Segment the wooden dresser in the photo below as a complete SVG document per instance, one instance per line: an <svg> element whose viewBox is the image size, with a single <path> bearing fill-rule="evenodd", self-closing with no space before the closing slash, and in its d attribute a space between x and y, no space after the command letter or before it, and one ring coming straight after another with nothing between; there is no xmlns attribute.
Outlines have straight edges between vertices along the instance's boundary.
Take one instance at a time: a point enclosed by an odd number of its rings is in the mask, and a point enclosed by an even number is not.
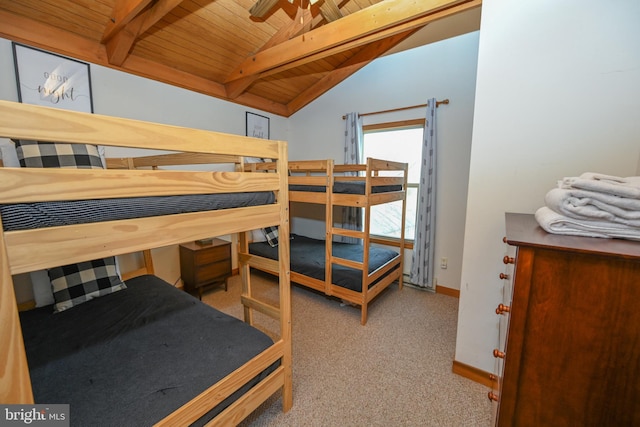
<svg viewBox="0 0 640 427"><path fill-rule="evenodd" d="M494 350L494 356L499 359L494 398L498 400L496 426L640 426L640 242L554 235L547 233L539 227L533 215L523 214L506 214L506 243L516 248L515 257L506 256L504 262L513 265L513 277L501 277L512 281L512 296L496 309L496 313L508 319L505 348Z"/></svg>
<svg viewBox="0 0 640 427"><path fill-rule="evenodd" d="M232 275L231 242L220 239L214 238L211 243L202 245L195 242L191 242L179 245L179 249L181 276L184 283L185 289L188 293L197 294L201 299L203 291L212 286L217 286L224 285L225 292L227 289L227 279Z"/></svg>

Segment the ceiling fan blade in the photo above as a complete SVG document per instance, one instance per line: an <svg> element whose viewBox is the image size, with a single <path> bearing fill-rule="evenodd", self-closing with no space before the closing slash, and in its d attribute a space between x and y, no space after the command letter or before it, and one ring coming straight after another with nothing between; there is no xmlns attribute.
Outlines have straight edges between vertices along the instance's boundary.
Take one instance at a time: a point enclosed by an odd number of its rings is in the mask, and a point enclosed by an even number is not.
<svg viewBox="0 0 640 427"><path fill-rule="evenodd" d="M258 0L251 8L249 11L252 16L258 18L263 18L280 0Z"/></svg>
<svg viewBox="0 0 640 427"><path fill-rule="evenodd" d="M319 6L320 12L324 18L327 22L331 22L339 19L343 17L342 13L334 1L335 0L324 0L322 4Z"/></svg>

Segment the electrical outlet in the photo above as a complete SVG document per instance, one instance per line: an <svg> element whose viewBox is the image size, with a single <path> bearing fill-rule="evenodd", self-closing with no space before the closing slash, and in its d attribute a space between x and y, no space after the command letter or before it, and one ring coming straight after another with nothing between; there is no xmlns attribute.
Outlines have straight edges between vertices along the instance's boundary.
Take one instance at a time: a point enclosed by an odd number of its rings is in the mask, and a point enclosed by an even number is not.
<svg viewBox="0 0 640 427"><path fill-rule="evenodd" d="M448 263L448 259L446 257L442 257L441 259L440 266L441 269L447 269Z"/></svg>

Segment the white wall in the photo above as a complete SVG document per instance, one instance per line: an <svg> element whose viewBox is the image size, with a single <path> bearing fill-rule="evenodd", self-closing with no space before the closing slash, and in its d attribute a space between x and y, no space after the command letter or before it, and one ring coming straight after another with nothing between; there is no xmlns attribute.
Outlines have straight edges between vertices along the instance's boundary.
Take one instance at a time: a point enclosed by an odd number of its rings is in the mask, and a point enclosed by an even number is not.
<svg viewBox="0 0 640 427"><path fill-rule="evenodd" d="M498 342L497 317L494 311L500 301L502 284L497 275L505 269L501 261L506 249L501 240L504 235L504 215L506 211L531 213L544 204L543 197L560 178L588 171L624 176L635 175L640 154L640 24L640 2L633 0L600 1L594 0L541 1L537 0L484 0L479 49L476 98L471 157L456 355L456 360L486 371L493 371L494 361L491 352Z"/></svg>
<svg viewBox="0 0 640 427"><path fill-rule="evenodd" d="M235 104L176 87L132 75L94 64L90 65L94 113L196 128L241 135L245 135L245 111L252 111L270 118L271 139L288 140L288 119L258 110L254 110ZM14 101L18 100L11 42L5 39L0 40L0 99ZM153 251L156 273L172 284L180 277L177 245L165 248L158 248ZM107 148L107 155L118 156L118 149ZM214 229L211 236L215 235Z"/></svg>
<svg viewBox="0 0 640 427"><path fill-rule="evenodd" d="M354 111L365 113L423 104L430 98L449 99L451 103L438 108L437 117L439 151L437 227L436 232L436 260L448 256L448 269L442 270L437 266L436 275L439 285L459 289L462 261L462 251L474 99L478 40L478 31L454 38L384 57L371 63L291 117L290 159L312 159L331 158L343 163L344 125L343 114ZM365 124L408 119L424 118L425 108L397 113L365 117ZM324 237L324 225L315 221L293 219L292 230L315 237Z"/></svg>

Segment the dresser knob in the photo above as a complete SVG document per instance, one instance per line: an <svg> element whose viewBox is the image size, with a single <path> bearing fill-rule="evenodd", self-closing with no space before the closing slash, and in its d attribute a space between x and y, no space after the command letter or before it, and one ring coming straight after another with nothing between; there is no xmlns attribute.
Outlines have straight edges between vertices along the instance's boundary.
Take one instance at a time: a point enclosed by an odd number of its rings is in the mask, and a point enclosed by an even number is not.
<svg viewBox="0 0 640 427"><path fill-rule="evenodd" d="M497 375L493 374L489 374L489 379L493 382L497 382L498 378Z"/></svg>
<svg viewBox="0 0 640 427"><path fill-rule="evenodd" d="M504 359L505 357L505 353L501 351L497 350L499 349L494 349L493 352L493 356L496 358L500 358Z"/></svg>
<svg viewBox="0 0 640 427"><path fill-rule="evenodd" d="M505 256L503 259L503 263L506 264L513 264L515 263L515 259L513 257Z"/></svg>
<svg viewBox="0 0 640 427"><path fill-rule="evenodd" d="M495 311L496 311L496 314L502 314L506 312L510 312L510 307L503 304L499 304Z"/></svg>
<svg viewBox="0 0 640 427"><path fill-rule="evenodd" d="M504 273L500 273L499 277L500 279L505 280L509 279L509 275Z"/></svg>
<svg viewBox="0 0 640 427"><path fill-rule="evenodd" d="M502 240L504 242L502 243L507 243L507 238L505 235Z"/></svg>
<svg viewBox="0 0 640 427"><path fill-rule="evenodd" d="M497 401L499 400L498 395L492 392L488 392L488 397L490 401Z"/></svg>

